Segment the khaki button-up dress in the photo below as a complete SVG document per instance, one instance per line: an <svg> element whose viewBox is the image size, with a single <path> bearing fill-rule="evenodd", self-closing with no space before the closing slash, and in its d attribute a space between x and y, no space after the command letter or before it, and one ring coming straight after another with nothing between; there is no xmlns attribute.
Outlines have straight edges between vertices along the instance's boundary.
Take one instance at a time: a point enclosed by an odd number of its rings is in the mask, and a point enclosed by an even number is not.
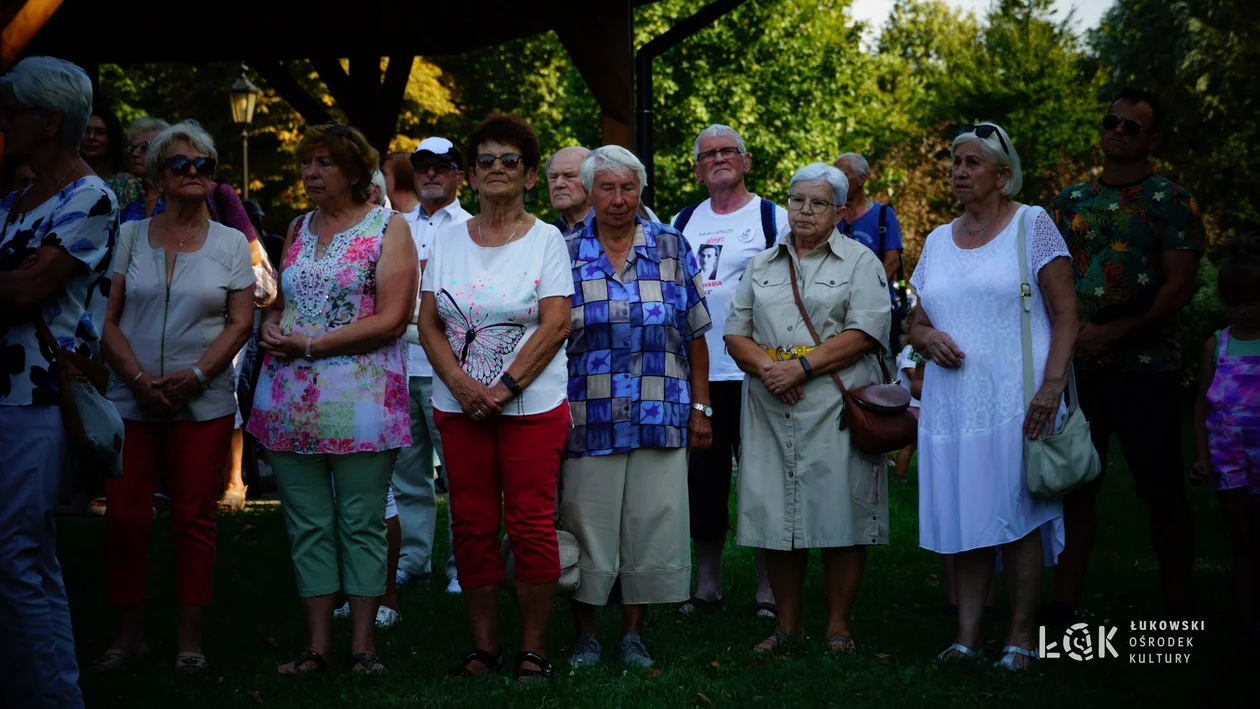
<svg viewBox="0 0 1260 709"><path fill-rule="evenodd" d="M776 550L886 544L888 540L888 510L885 456L863 454L851 446L849 431L838 430L844 400L830 376L817 374L803 384L804 398L792 407L770 394L760 379L745 375L738 491L738 544ZM849 330L859 330L884 343L891 325L891 309L884 269L872 251L835 230L828 241L798 259L791 236L787 242L754 257L741 278L723 334L750 337L763 349L815 344L794 302L787 259L795 264L802 300L822 340ZM852 389L878 382L882 376L875 353L838 372L845 386Z"/></svg>

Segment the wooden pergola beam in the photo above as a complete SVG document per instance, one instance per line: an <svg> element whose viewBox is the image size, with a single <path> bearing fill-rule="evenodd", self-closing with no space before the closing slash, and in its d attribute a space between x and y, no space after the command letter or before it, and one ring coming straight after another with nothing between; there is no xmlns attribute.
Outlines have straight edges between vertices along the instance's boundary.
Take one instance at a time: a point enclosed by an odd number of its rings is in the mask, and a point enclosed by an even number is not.
<svg viewBox="0 0 1260 709"><path fill-rule="evenodd" d="M617 0L603 3L585 3L577 7L560 1L548 10L555 18L555 31L600 106L603 144L614 144L629 148L633 147L633 47L632 32L633 10L631 0Z"/></svg>
<svg viewBox="0 0 1260 709"><path fill-rule="evenodd" d="M0 12L0 20L3 24L3 28L0 32L0 71L7 71L16 61L28 44L62 4L62 0L11 0Z"/></svg>

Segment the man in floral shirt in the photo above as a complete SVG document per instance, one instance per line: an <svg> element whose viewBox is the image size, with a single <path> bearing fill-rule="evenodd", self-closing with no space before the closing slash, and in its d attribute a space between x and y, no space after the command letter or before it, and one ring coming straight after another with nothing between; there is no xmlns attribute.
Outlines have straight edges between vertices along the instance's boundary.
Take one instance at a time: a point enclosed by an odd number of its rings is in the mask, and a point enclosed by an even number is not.
<svg viewBox="0 0 1260 709"><path fill-rule="evenodd" d="M1054 202L1054 217L1072 254L1081 326L1075 360L1081 407L1091 423L1094 443L1105 466L1109 439L1114 432L1136 483L1137 492L1149 504L1151 537L1160 567L1168 615L1181 617L1188 610L1192 556L1190 511L1184 493L1178 377L1183 363L1175 318L1193 295L1198 264L1205 244L1205 230L1193 195L1169 179L1152 173L1149 157L1162 141L1159 103L1151 93L1125 88L1102 119L1103 172L1097 179L1067 187ZM1095 501L1102 478L1064 499L1064 519L1067 537L1056 575L1055 603L1045 613L1046 621L1061 622L1076 617L1083 590L1085 570L1097 531Z"/></svg>

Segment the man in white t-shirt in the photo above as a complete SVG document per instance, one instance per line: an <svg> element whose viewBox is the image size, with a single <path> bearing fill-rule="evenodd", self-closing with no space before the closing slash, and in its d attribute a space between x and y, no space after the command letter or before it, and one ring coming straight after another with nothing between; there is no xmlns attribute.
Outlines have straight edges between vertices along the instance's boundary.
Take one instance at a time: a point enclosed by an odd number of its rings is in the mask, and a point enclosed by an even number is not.
<svg viewBox="0 0 1260 709"><path fill-rule="evenodd" d="M728 504L732 474L732 458L739 455L743 373L727 353L722 335L736 287L751 258L776 243L790 231L787 210L746 190L745 176L751 167L751 157L739 133L725 125L712 125L702 131L694 143L695 175L708 189L710 199L682 210L671 222L686 238L699 258L713 328L706 335L710 360L709 371L713 446L691 454L689 470L689 500L692 537L696 550L697 586L694 597L679 609L685 614L723 601L721 574L723 549L730 526ZM763 556L758 552L759 583L753 612L760 617L775 617L777 611L764 569Z"/></svg>
<svg viewBox="0 0 1260 709"><path fill-rule="evenodd" d="M402 532L401 553L396 580L399 585L426 578L430 573L437 512L433 465L435 450L445 472L445 467L439 434L432 418L433 370L421 348L414 320L407 328L407 339L412 445L399 452L394 471L393 486ZM406 215L416 245L422 276L432 249L434 236L445 225L467 222L473 216L462 208L457 198L462 179L462 159L456 146L446 138L430 137L421 142L410 158L420 202L415 211ZM447 592L460 593L451 542L452 552L446 564Z"/></svg>

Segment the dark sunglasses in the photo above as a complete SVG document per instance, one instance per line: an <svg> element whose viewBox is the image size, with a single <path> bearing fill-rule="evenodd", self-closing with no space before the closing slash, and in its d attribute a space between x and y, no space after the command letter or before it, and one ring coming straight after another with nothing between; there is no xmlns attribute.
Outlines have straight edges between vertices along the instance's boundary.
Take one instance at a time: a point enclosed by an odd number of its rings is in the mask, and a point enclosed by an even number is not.
<svg viewBox="0 0 1260 709"><path fill-rule="evenodd" d="M1010 151L1004 139L996 126L985 124L965 124L959 128L959 135L967 133L975 133L980 139L987 139L995 133L998 135L1000 144L1004 152L1009 156Z"/></svg>
<svg viewBox="0 0 1260 709"><path fill-rule="evenodd" d="M183 176L189 174L190 169L195 169L197 176L212 177L218 164L214 158L208 157L189 158L182 155L176 155L169 158L164 162L166 166L174 175Z"/></svg>
<svg viewBox="0 0 1260 709"><path fill-rule="evenodd" d="M423 158L413 155L410 161L414 172L420 174L426 174L431 168L437 175L444 175L448 173L452 170L458 169L458 165L452 161L434 160L430 158Z"/></svg>
<svg viewBox="0 0 1260 709"><path fill-rule="evenodd" d="M1125 134L1131 137L1139 135L1144 129L1141 123L1136 120L1128 118L1124 118L1115 114L1106 114L1102 120L1102 125L1105 130L1109 131L1113 131L1123 123Z"/></svg>
<svg viewBox="0 0 1260 709"><path fill-rule="evenodd" d="M501 156L497 156L488 154L479 154L476 158L476 162L479 168L483 170L488 170L492 168L497 160L505 169L513 169L522 163L522 157L518 154L506 154Z"/></svg>

